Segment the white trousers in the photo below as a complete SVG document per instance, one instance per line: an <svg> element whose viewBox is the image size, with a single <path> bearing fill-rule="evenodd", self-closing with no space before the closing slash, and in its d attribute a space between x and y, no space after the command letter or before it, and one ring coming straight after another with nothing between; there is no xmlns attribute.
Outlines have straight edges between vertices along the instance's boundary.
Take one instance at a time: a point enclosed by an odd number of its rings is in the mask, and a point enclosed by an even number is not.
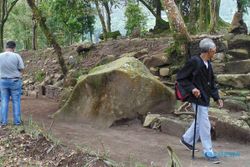
<svg viewBox="0 0 250 167"><path fill-rule="evenodd" d="M203 148L203 152L213 154L211 137L210 130L211 130L211 126L208 115L208 107L198 105L197 119L196 126L196 133L195 140L196 144L197 142L200 137ZM193 145L194 129L194 122L193 120L192 124L183 136L184 141L191 145ZM192 103L192 105L195 112L196 104Z"/></svg>

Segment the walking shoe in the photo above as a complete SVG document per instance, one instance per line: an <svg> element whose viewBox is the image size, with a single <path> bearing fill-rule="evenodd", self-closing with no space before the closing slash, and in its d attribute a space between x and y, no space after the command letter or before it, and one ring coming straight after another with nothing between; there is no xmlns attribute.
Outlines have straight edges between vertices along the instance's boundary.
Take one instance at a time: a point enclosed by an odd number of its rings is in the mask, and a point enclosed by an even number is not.
<svg viewBox="0 0 250 167"><path fill-rule="evenodd" d="M209 153L205 153L204 155L206 159L214 164L219 164L220 162L219 158L215 155L209 155Z"/></svg>
<svg viewBox="0 0 250 167"><path fill-rule="evenodd" d="M185 146L187 150L192 151L193 149L193 146L184 141L183 136L180 141L181 144ZM198 149L194 149L194 151L196 151L197 153Z"/></svg>

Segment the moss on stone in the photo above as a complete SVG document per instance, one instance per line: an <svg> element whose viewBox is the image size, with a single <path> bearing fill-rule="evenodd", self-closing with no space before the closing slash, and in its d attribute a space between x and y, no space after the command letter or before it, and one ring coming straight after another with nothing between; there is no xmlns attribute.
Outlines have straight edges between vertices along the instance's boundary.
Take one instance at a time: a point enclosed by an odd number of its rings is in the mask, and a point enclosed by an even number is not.
<svg viewBox="0 0 250 167"><path fill-rule="evenodd" d="M63 107L53 115L61 118L72 119L90 119L93 123L97 122L106 127L110 126L115 120L126 119L126 118L131 119L136 117L139 115L144 115L150 112L162 111L171 112L174 106L174 95L172 90L156 79L140 61L132 57L124 57L108 64L103 65L90 70L89 74L80 77L78 83L74 88L71 95Z"/></svg>

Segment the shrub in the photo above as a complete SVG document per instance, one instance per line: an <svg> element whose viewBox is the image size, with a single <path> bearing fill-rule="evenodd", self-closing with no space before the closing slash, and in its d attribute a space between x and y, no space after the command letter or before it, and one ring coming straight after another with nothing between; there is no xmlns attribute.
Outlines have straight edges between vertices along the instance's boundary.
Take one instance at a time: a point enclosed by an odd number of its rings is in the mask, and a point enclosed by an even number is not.
<svg viewBox="0 0 250 167"><path fill-rule="evenodd" d="M125 29L127 30L127 35L128 35L132 34L134 30L139 29L141 33L142 32L146 30L146 17L143 13L141 9L137 3L130 1L129 2L126 9L125 13L126 19L127 17Z"/></svg>

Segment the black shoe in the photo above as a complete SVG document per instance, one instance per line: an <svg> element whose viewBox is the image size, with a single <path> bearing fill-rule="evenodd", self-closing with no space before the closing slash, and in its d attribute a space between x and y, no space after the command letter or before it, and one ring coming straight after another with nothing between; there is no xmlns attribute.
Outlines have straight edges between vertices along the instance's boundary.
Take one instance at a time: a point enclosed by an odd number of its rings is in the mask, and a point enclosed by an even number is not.
<svg viewBox="0 0 250 167"><path fill-rule="evenodd" d="M184 141L183 137L182 139L181 137L180 143L186 147L189 151L192 151L193 149L193 146ZM194 149L194 151L196 151L197 153L198 149Z"/></svg>
<svg viewBox="0 0 250 167"><path fill-rule="evenodd" d="M209 156L208 153L205 153L204 155L206 159L214 164L219 164L220 162L219 158L215 155Z"/></svg>

